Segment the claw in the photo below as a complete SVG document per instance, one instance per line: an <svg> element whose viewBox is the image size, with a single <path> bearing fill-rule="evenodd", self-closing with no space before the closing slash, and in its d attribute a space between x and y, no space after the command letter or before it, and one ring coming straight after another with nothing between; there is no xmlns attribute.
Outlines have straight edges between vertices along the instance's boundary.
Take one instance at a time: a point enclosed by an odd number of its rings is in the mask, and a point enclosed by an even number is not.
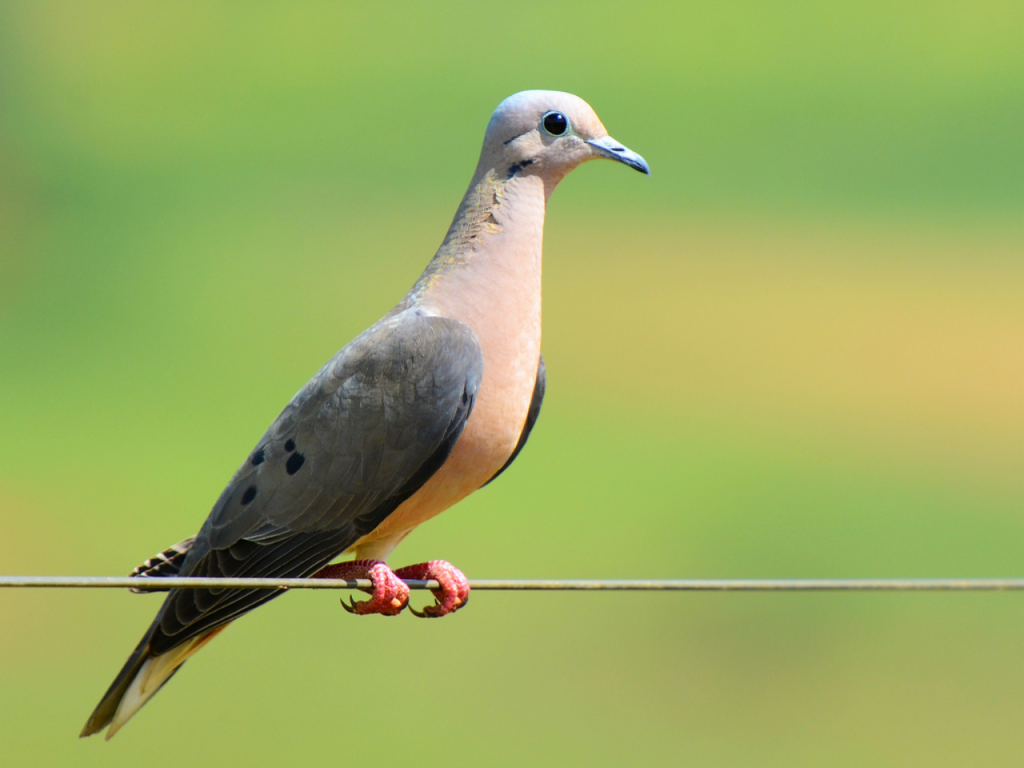
<svg viewBox="0 0 1024 768"><path fill-rule="evenodd" d="M375 613L390 616L398 615L408 605L409 589L384 562L373 560L360 560L328 566L315 573L312 578L362 579L369 578L373 584L372 588L363 590L372 596L369 600L357 601L349 597L347 605L344 598L340 602L345 611L358 615L365 615Z"/></svg>
<svg viewBox="0 0 1024 768"><path fill-rule="evenodd" d="M425 610L421 612L417 610L410 604L408 607L409 612L413 615L419 618L429 618L432 617L428 615Z"/></svg>
<svg viewBox="0 0 1024 768"><path fill-rule="evenodd" d="M452 613L464 606L468 601L470 590L468 581L463 573L446 561L432 561L422 564L404 567L394 573L404 579L437 580L441 588L431 590L435 598L435 605L426 606L421 612L410 607L410 611L419 618L437 618Z"/></svg>

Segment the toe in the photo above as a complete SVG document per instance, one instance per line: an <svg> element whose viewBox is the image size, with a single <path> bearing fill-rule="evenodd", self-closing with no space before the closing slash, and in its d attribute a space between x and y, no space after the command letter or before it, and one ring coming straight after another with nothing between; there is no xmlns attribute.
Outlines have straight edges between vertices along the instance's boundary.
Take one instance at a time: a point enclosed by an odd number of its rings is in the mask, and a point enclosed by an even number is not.
<svg viewBox="0 0 1024 768"><path fill-rule="evenodd" d="M425 607L421 613L411 609L415 616L425 618L435 618L447 615L461 608L468 602L470 590L469 583L464 574L446 561L437 560L400 569L395 573L403 578L428 580L432 579L439 582L441 588L432 590L436 604Z"/></svg>
<svg viewBox="0 0 1024 768"><path fill-rule="evenodd" d="M361 560L329 566L316 573L313 578L368 579L372 582L372 588L366 591L371 595L369 600L358 601L348 598L348 603L342 598L341 605L347 612L359 615L379 614L390 616L398 615L408 605L409 588L383 561Z"/></svg>

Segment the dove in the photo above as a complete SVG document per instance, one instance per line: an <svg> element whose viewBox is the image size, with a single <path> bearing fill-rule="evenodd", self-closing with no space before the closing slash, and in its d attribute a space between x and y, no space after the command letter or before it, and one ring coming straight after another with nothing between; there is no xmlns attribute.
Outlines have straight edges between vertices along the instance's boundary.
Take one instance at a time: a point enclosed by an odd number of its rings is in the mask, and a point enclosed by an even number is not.
<svg viewBox="0 0 1024 768"><path fill-rule="evenodd" d="M541 352L541 271L543 230L547 201L561 180L582 162L609 158L649 175L645 159L610 137L592 108L576 95L533 89L504 99L489 119L477 167L442 244L412 288L394 308L330 359L283 409L228 483L198 533L141 564L134 575L148 577L370 578L370 598L346 606L351 613L397 615L408 605L409 590L402 579L436 579L435 603L417 615L435 618L453 613L468 602L470 584L461 571L442 559L392 570L385 560L412 530L498 477L521 452L539 416L547 376ZM171 589L140 642L88 720L80 735L87 736L107 728L108 740L170 679L183 663L238 617L278 596L281 591L249 589ZM330 564L345 554L355 559Z"/></svg>

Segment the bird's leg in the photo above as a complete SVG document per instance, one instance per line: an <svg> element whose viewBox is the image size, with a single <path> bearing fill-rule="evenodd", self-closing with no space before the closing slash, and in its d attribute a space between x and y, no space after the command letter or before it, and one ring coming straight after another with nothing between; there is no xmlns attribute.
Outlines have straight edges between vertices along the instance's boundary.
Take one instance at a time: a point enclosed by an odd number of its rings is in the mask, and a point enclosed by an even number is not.
<svg viewBox="0 0 1024 768"><path fill-rule="evenodd" d="M356 560L326 566L310 578L345 579L370 579L373 585L372 589L364 590L371 595L371 600L357 601L350 599L348 605L342 598L341 605L347 611L358 615L379 614L390 616L398 615L408 605L409 595L409 587L381 560Z"/></svg>
<svg viewBox="0 0 1024 768"><path fill-rule="evenodd" d="M425 607L422 613L410 607L410 611L418 617L433 618L444 616L462 607L468 602L470 590L469 582L463 573L446 561L436 560L425 563L403 567L395 571L395 575L403 579L428 580L437 580L441 585L440 589L431 590L436 600L436 605Z"/></svg>

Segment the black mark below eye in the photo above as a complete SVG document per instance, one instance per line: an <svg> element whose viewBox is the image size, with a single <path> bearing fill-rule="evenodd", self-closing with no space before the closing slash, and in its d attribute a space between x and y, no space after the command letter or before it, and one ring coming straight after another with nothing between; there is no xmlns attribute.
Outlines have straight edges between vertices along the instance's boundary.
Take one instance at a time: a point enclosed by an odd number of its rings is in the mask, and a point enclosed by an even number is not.
<svg viewBox="0 0 1024 768"><path fill-rule="evenodd" d="M517 163L513 163L509 168L507 176L507 180L514 178L517 173L524 168L532 164L535 161L532 159L528 159Z"/></svg>
<svg viewBox="0 0 1024 768"><path fill-rule="evenodd" d="M253 501L257 494L257 490L256 486L250 486L244 493L241 499L241 503L243 506L247 505Z"/></svg>
<svg viewBox="0 0 1024 768"><path fill-rule="evenodd" d="M293 475L304 465L304 455L299 453L293 453L288 459L286 463L286 469L289 475Z"/></svg>
<svg viewBox="0 0 1024 768"><path fill-rule="evenodd" d="M556 111L552 111L545 114L542 118L542 125L545 131L554 136L561 136L568 130L569 124L568 119L561 113Z"/></svg>

